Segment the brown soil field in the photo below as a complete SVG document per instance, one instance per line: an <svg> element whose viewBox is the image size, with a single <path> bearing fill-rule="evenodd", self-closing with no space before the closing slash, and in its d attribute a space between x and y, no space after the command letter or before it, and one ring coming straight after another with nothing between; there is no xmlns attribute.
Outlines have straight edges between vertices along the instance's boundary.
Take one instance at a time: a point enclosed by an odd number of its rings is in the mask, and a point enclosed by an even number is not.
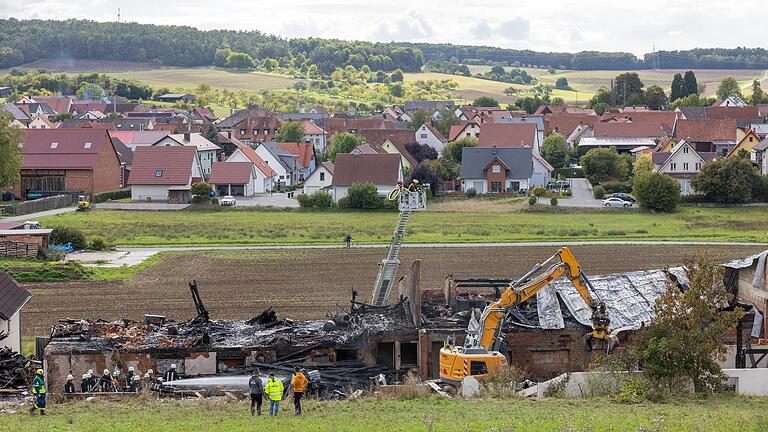
<svg viewBox="0 0 768 432"><path fill-rule="evenodd" d="M46 335L59 318L141 319L144 313L165 315L174 320L181 321L194 318L195 310L187 284L190 280L197 280L203 301L214 319L247 319L270 307L274 308L279 315L299 319L323 318L326 313L348 308L352 289L356 289L364 300L368 299L377 271L377 265L385 254L384 247L372 249L249 250L169 253L155 265L143 271L130 280L102 282L39 283L25 285L34 295L22 312L23 336ZM422 259L422 282L425 287L441 288L446 276L511 278L521 275L557 250L553 247L463 247L459 248L404 248L401 255L401 270L406 269L416 259ZM606 245L592 245L571 247L588 275L668 267L682 264L685 259L700 254L703 246L652 245L632 246ZM706 246L708 255L722 261L741 257L760 251L760 246L724 246Z"/></svg>

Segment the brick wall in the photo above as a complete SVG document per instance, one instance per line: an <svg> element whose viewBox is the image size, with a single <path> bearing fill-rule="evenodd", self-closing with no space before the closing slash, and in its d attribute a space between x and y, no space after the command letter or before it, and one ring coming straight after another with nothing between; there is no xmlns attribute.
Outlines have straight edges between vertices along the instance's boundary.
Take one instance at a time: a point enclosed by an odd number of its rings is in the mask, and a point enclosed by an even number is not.
<svg viewBox="0 0 768 432"><path fill-rule="evenodd" d="M91 193L95 194L119 189L121 184L121 165L112 145L110 141L100 148L93 174L93 184Z"/></svg>
<svg viewBox="0 0 768 432"><path fill-rule="evenodd" d="M584 371L592 359L592 352L585 349L583 334L586 330L562 329L564 330L525 330L508 332L505 341L509 349L510 365L520 368L528 376L540 379L547 379L568 371Z"/></svg>
<svg viewBox="0 0 768 432"><path fill-rule="evenodd" d="M503 192L505 191L506 175L506 171L503 165L497 161L493 161L488 167L486 171L487 177L487 192L490 193L492 192L492 182L499 182L501 187L500 191ZM493 170L493 166L497 164L499 165L499 172L494 174Z"/></svg>

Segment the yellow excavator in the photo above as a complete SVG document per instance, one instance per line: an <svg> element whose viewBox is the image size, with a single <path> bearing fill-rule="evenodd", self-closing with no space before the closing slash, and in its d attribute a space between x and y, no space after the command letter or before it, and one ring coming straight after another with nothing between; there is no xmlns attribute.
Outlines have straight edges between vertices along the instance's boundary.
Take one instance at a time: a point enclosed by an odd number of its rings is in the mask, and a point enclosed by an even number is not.
<svg viewBox="0 0 768 432"><path fill-rule="evenodd" d="M78 196L77 204L77 211L83 212L88 211L91 209L91 204L90 197L87 195L82 194Z"/></svg>
<svg viewBox="0 0 768 432"><path fill-rule="evenodd" d="M574 285L585 302L592 310L592 330L587 336L591 345L592 339L605 340L609 338L608 329L610 321L606 309L606 305L601 300L593 300L590 291L594 292L594 288L582 270L579 263L567 247L563 247L554 255L542 263L538 264L524 276L512 283L501 294L499 299L485 307L479 320L471 317L464 346L456 346L449 341L440 351L440 381L451 384L460 384L467 375L481 378L486 375L500 370L507 365L506 357L499 350L502 337L501 332L508 309L528 300L544 287L559 277L564 276ZM555 262L542 273L537 274L553 261Z"/></svg>

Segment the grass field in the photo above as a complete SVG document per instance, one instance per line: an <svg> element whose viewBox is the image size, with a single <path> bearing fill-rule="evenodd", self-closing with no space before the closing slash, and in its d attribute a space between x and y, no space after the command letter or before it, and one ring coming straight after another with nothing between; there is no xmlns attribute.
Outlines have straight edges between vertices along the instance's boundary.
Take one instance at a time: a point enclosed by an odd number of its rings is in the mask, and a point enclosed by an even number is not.
<svg viewBox="0 0 768 432"><path fill-rule="evenodd" d="M764 430L768 417L765 410L765 399L721 396L704 399L675 399L663 404L622 404L609 399L570 400L564 399L533 401L516 399L450 400L432 398L404 400L373 400L330 402L305 401L303 417L293 417L290 399L282 402L280 417L250 417L247 403L221 400L183 401L168 400L154 401L139 400L121 403L99 402L81 402L50 406L48 418L32 417L22 412L2 417L7 430L146 431L324 431L430 431L703 431L753 431Z"/></svg>
<svg viewBox="0 0 768 432"><path fill-rule="evenodd" d="M431 211L415 215L409 228L407 241L414 243L447 242L451 243L600 240L666 240L768 242L765 229L766 213L765 208L684 208L673 214L655 214L638 211L544 212L445 212ZM326 211L239 209L222 209L169 212L140 212L98 210L87 213L68 213L40 219L44 226L74 227L82 230L88 236L100 235L121 246L172 245L264 245L287 244L339 244L348 232L359 243L388 243L397 217L396 212L382 211L371 212L331 210Z"/></svg>
<svg viewBox="0 0 768 432"><path fill-rule="evenodd" d="M405 73L404 77L406 81L427 80L451 80L458 83L458 87L455 95L469 102L478 97L485 96L493 97L503 103L509 103L514 102L515 98L504 95L503 90L511 86L522 89L526 86L519 86L506 83L476 78L432 72L425 72L421 73Z"/></svg>
<svg viewBox="0 0 768 432"><path fill-rule="evenodd" d="M660 85L668 94L674 73L684 74L685 70L642 70L630 71L608 70L586 71L559 71L555 74L551 74L545 69L521 68L541 82L554 85L558 77L566 77L573 91L555 90L551 96L563 98L566 102L577 102L582 103L590 99L601 86L610 87L610 80L625 72L637 72L646 87L653 85ZM721 80L728 75L737 79L742 87L742 91L746 97L751 94L751 86L753 79L762 80L764 76L764 70L715 70L703 69L694 71L697 77L698 82L707 85L705 96L713 96ZM465 77L457 77L456 81L460 82L460 89L468 94L478 91L491 93L496 92L499 96L510 85L505 83L486 84L487 80ZM469 65L472 74L490 72L490 66ZM427 73L429 74L410 74L412 79L417 79L421 75L427 75L446 76L450 75ZM520 90L522 96L528 87L513 85ZM763 85L768 84L764 80Z"/></svg>

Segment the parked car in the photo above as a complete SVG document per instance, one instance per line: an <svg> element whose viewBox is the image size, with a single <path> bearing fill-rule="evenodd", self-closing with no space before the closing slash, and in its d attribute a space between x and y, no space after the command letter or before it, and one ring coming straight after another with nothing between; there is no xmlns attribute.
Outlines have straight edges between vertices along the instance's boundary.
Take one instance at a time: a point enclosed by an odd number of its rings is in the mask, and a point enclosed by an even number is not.
<svg viewBox="0 0 768 432"><path fill-rule="evenodd" d="M634 204L632 202L623 200L620 198L615 197L611 197L607 199L604 199L602 202L605 207L630 207Z"/></svg>
<svg viewBox="0 0 768 432"><path fill-rule="evenodd" d="M232 196L224 196L220 201L220 205L223 206L234 206L236 203L236 199Z"/></svg>
<svg viewBox="0 0 768 432"><path fill-rule="evenodd" d="M636 199L632 196L626 193L613 193L610 198L619 198L625 201L626 201L630 202L634 204L636 203Z"/></svg>

